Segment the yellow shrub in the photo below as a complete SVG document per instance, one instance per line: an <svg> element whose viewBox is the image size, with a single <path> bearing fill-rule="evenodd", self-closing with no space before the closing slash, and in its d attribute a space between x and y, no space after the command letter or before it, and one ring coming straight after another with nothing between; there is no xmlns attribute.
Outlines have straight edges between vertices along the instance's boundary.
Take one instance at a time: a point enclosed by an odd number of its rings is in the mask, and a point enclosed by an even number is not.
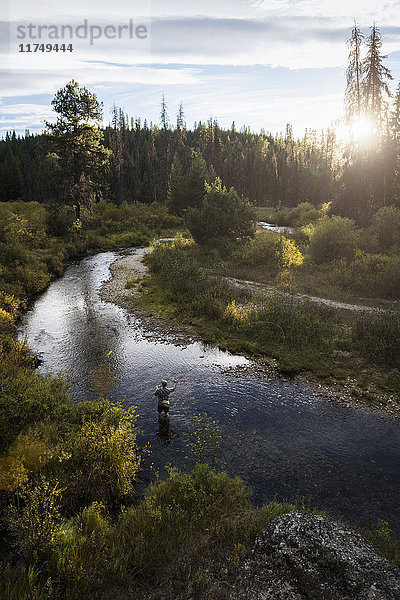
<svg viewBox="0 0 400 600"><path fill-rule="evenodd" d="M281 245L281 260L284 268L287 268L299 266L303 263L303 256L294 241L283 236L282 235L280 239Z"/></svg>

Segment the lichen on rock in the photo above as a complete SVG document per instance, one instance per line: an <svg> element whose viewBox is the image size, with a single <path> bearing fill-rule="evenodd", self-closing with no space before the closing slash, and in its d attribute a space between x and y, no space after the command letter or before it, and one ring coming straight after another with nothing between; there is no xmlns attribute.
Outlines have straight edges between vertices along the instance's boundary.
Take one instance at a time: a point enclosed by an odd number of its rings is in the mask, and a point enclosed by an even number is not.
<svg viewBox="0 0 400 600"><path fill-rule="evenodd" d="M400 596L400 571L380 554L367 540L347 526L324 516L297 511L277 517L256 539L251 558L247 559L239 570L237 581L231 591L231 600L386 600L398 600Z"/></svg>

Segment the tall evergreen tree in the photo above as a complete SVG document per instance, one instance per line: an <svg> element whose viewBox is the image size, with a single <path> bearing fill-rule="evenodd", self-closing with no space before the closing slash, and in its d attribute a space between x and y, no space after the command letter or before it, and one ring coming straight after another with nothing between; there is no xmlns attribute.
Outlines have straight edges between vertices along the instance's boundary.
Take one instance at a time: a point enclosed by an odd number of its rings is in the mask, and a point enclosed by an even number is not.
<svg viewBox="0 0 400 600"><path fill-rule="evenodd" d="M104 171L108 165L110 154L102 144L103 134L98 127L102 119L102 106L98 101L95 95L79 85L76 81L72 80L63 88L57 91L52 102L53 108L57 114L57 123L46 123L56 155L59 166L59 185L65 201L74 205L77 219L80 219L81 209L82 204L88 204L104 184Z"/></svg>
<svg viewBox="0 0 400 600"><path fill-rule="evenodd" d="M399 83L396 90L393 109L391 116L390 125L391 125L390 132L391 133L390 138L392 141L392 154L393 160L392 164L393 172L393 200L396 205L400 207L400 83Z"/></svg>
<svg viewBox="0 0 400 600"><path fill-rule="evenodd" d="M365 110L372 122L376 133L381 133L387 106L387 100L391 95L387 82L393 79L390 71L387 67L383 65L383 61L387 56L381 54L382 41L380 32L375 23L371 28L371 32L366 42L367 46L367 54L363 62L364 79L363 84L364 102Z"/></svg>
<svg viewBox="0 0 400 600"><path fill-rule="evenodd" d="M362 55L361 51L364 38L355 20L354 25L351 31L351 36L347 42L349 47L348 64L346 75L347 85L345 95L345 102L346 116L348 123L355 117L360 118L362 110L362 93L361 86L363 75L363 70Z"/></svg>
<svg viewBox="0 0 400 600"><path fill-rule="evenodd" d="M118 109L114 103L112 110L112 120L109 135L109 145L112 152L111 163L111 167L112 177L111 175L112 190L117 204L132 201L133 191L132 173L133 171L132 159L129 153L127 119L122 109Z"/></svg>
<svg viewBox="0 0 400 600"><path fill-rule="evenodd" d="M198 207L201 205L204 195L204 187L205 183L208 179L208 171L207 164L201 152L194 152L191 166L186 179L187 185L186 189L187 205L193 207Z"/></svg>
<svg viewBox="0 0 400 600"><path fill-rule="evenodd" d="M176 151L172 165L168 184L167 201L169 209L177 215L182 215L186 207L185 179L183 173L182 166L177 152Z"/></svg>
<svg viewBox="0 0 400 600"><path fill-rule="evenodd" d="M10 146L9 146L5 155L4 162L1 166L0 173L0 198L4 201L13 201L21 198L22 194L22 174L19 160L12 151Z"/></svg>

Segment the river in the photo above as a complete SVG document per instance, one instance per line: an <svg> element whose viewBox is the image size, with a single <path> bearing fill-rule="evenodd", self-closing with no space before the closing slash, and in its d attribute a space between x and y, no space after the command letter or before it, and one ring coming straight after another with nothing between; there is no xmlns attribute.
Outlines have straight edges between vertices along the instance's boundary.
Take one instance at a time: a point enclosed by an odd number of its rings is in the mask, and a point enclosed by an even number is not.
<svg viewBox="0 0 400 600"><path fill-rule="evenodd" d="M19 334L41 358L40 371L54 373L62 371L71 377L71 395L75 401L97 398L102 393L113 400L123 400L138 407L140 443L149 443L152 451L147 460L165 476L165 464L184 466L187 452L184 437L191 415L205 413L219 421L222 437L219 459L228 473L241 476L252 488L254 501L259 504L275 499L292 501L302 499L307 505L336 512L351 521L366 525L378 518L385 519L400 537L400 423L395 419L364 409L349 407L316 393L304 383L261 376L239 375L237 367L249 365L249 360L196 342L178 345L172 334L163 338L144 328L138 318L124 309L100 299L99 292L102 284L110 278L109 265L119 257L117 252L104 252L84 259L68 267L63 277L53 282L24 317ZM153 386L165 377L171 382L174 377L183 377L171 399L170 432L159 432ZM144 250L131 250L138 254Z"/></svg>

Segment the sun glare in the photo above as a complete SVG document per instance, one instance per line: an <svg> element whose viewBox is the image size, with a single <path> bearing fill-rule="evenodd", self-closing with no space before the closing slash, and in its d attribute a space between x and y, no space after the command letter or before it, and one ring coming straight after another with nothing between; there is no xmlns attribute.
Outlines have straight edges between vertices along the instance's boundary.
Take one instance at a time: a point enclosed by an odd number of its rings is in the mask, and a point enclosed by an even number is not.
<svg viewBox="0 0 400 600"><path fill-rule="evenodd" d="M370 119L362 116L354 119L350 127L351 133L352 138L356 141L363 142L368 142L372 138L373 134L373 125Z"/></svg>
<svg viewBox="0 0 400 600"><path fill-rule="evenodd" d="M354 142L360 145L366 145L372 142L374 130L372 121L367 116L361 116L359 117L354 117L350 123L341 122L336 129L336 136L338 141L344 144Z"/></svg>

